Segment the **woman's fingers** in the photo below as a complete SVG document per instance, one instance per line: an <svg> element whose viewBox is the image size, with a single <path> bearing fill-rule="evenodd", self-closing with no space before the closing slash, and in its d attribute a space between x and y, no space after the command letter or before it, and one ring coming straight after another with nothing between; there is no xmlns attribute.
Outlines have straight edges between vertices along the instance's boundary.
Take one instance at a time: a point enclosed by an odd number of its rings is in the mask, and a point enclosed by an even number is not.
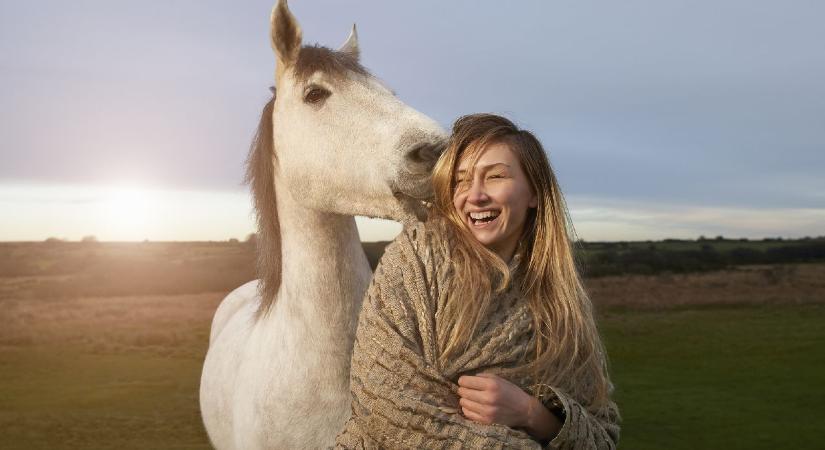
<svg viewBox="0 0 825 450"><path fill-rule="evenodd" d="M462 411L465 416L469 419L479 423L486 424L488 425L492 423L491 421L487 419L483 416L477 413L470 409L462 407Z"/></svg>
<svg viewBox="0 0 825 450"><path fill-rule="evenodd" d="M464 387L472 389L482 390L487 389L492 381L490 378L485 377L464 375L458 378L458 385Z"/></svg>
<svg viewBox="0 0 825 450"><path fill-rule="evenodd" d="M491 400L490 396L487 392L479 390L471 389L462 387L458 387L458 395L462 398L468 399L478 403L489 404Z"/></svg>
<svg viewBox="0 0 825 450"><path fill-rule="evenodd" d="M475 413L481 415L487 415L489 407L481 403L470 400L466 398L460 398L459 403L462 407L474 412Z"/></svg>

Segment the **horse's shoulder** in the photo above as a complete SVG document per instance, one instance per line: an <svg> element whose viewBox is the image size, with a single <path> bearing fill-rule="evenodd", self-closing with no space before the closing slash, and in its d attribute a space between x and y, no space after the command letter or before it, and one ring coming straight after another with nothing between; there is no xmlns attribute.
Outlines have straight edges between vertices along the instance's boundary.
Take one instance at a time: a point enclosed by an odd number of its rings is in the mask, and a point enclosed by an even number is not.
<svg viewBox="0 0 825 450"><path fill-rule="evenodd" d="M245 306L251 307L256 306L260 300L258 293L258 288L259 280L256 279L248 282L232 291L222 300L214 314L210 332L210 344L214 343L220 333L233 316L241 309Z"/></svg>

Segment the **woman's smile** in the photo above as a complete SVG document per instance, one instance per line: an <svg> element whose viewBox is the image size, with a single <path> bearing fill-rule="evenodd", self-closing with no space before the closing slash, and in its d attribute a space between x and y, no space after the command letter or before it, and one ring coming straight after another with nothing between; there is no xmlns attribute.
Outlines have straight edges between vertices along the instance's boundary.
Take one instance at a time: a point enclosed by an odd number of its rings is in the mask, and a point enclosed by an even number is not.
<svg viewBox="0 0 825 450"><path fill-rule="evenodd" d="M470 226L477 228L484 228L491 227L498 224L497 220L501 213L501 211L493 210L486 210L488 211L476 212L468 212L466 216Z"/></svg>

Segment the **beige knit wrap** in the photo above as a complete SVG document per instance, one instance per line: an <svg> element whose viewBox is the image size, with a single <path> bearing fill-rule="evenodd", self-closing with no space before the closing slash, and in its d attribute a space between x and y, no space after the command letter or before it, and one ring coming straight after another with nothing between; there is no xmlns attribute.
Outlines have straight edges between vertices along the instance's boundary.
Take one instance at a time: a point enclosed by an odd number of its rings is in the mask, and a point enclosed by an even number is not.
<svg viewBox="0 0 825 450"><path fill-rule="evenodd" d="M397 238L388 245L370 284L359 319L351 364L352 415L336 439L336 448L373 449L447 449L470 448L499 449L509 448L540 449L541 445L524 431L497 424L487 425L476 423L464 417L459 406L456 383L459 376L488 372L501 376L533 395L536 388L527 377L518 375L510 370L535 353L531 315L527 304L512 283L509 289L496 297L494 309L476 333L468 350L445 367L439 367L435 329L439 310L446 300L450 274L449 247L433 224L418 222L406 226ZM561 431L546 448L614 449L619 437L618 410L614 403L602 414L595 416L561 389L552 387L566 409L567 418ZM511 272L516 277L515 264L511 261Z"/></svg>

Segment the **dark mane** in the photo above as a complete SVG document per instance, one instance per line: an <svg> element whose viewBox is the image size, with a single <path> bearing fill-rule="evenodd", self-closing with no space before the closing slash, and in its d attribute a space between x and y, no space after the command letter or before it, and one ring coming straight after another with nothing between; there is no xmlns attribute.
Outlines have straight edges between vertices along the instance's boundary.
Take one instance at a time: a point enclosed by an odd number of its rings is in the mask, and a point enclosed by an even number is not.
<svg viewBox="0 0 825 450"><path fill-rule="evenodd" d="M273 95L263 108L259 124L246 161L246 171L244 180L251 188L258 227L257 244L257 269L259 280L258 290L262 300L256 313L258 318L269 310L274 301L280 286L282 277L281 238L274 183L274 164L277 160L273 140L273 124L272 117L275 99L275 92L272 88Z"/></svg>
<svg viewBox="0 0 825 450"><path fill-rule="evenodd" d="M360 63L355 55L345 52L340 52L318 45L312 46L305 46L301 48L296 62L294 68L294 73L297 80L304 82L316 71L321 71L333 77L342 77L349 72L353 72L362 75L368 75L369 73Z"/></svg>

